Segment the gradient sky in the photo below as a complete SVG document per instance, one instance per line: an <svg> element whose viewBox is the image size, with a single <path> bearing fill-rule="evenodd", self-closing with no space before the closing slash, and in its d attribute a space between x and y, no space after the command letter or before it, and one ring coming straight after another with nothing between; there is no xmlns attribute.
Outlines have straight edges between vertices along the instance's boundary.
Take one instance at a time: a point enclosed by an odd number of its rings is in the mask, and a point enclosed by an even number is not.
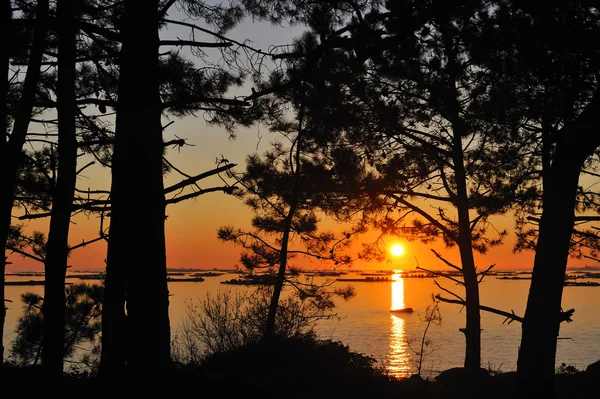
<svg viewBox="0 0 600 399"><path fill-rule="evenodd" d="M242 227L249 226L252 214L238 199L220 192L203 195L191 200L168 206L166 227L168 268L231 268L238 262L240 249L228 243L217 241L217 228L227 225ZM214 168L218 158L224 157L243 168L246 155L257 150L261 153L277 136L268 132L264 126L237 130L237 139L231 140L223 129L206 125L200 114L197 118L191 117L173 119L174 123L167 128L165 140L178 136L187 139L190 145L178 150L169 148L167 156L177 167L192 176ZM417 266L433 269L445 269L443 263L434 256L430 248L440 251L451 262L459 265L458 248L446 249L442 244L426 245L388 237L386 244L402 243L406 250L404 255L384 262L355 263L353 269L412 269ZM269 24L247 21L229 35L239 41L250 39L252 46L266 50L272 45L289 43L303 30L298 27L294 28L274 27ZM485 256L475 255L478 267L481 271L493 263L498 268L530 269L533 263L533 252L512 254L514 235L509 235L504 245L490 250ZM104 268L106 255L106 244L101 242L73 251L68 264L74 269L89 269ZM81 214L74 217L70 235L71 245L95 238L99 228L99 219L96 215L86 216ZM78 189L108 189L110 185L110 173L97 166L87 169L78 179ZM42 264L16 255L10 255L8 269L14 271L42 269ZM28 230L36 229L47 233L48 219L27 222ZM162 34L166 37L188 39L188 33L182 30L171 29ZM513 229L513 219L509 216L497 219L498 228ZM200 187L205 188L222 184L216 177L199 182ZM175 183L181 178L174 172L166 177L165 186ZM584 260L571 260L569 266L593 264ZM317 264L302 262L305 267L312 268ZM141 234L132 225L131 234ZM177 19L179 12L174 12L171 18ZM85 159L80 159L80 166L85 163ZM132 252L131 260L137 256Z"/></svg>

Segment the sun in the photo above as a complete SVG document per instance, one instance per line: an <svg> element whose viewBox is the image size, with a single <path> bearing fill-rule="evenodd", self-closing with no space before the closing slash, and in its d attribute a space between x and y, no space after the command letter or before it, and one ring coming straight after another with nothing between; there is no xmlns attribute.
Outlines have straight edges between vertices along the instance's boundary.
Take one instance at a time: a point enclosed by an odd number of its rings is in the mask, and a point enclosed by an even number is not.
<svg viewBox="0 0 600 399"><path fill-rule="evenodd" d="M391 254L395 256L399 256L403 255L405 251L403 246L399 244L394 244L391 248Z"/></svg>

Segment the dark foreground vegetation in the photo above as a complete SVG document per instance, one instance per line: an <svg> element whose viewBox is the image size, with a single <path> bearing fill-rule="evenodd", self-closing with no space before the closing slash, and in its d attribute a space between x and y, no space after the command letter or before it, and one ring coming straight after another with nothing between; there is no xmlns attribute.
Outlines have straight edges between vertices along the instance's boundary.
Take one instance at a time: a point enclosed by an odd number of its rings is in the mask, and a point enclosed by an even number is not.
<svg viewBox="0 0 600 399"><path fill-rule="evenodd" d="M9 365L1 369L0 376L4 386L2 398L41 398L59 395L63 397L102 398L138 397L142 394L166 394L170 397L175 398L198 394L209 394L224 398L244 397L329 398L508 398L514 397L515 381L515 372L497 372L484 369L473 371L463 368L455 368L445 371L431 379L424 379L418 375L400 379L389 376L376 362L373 358L351 351L339 341L319 341L309 337L298 338L273 339L270 344L263 342L250 344L222 353L214 354L198 365L177 365L169 372L165 372L159 380L146 380L141 375L139 384L106 384L98 377L85 373L66 373L62 379L46 380L41 367L18 367ZM555 384L555 398L598 398L597 382L600 375L600 365L595 364L582 371L563 365L557 369Z"/></svg>

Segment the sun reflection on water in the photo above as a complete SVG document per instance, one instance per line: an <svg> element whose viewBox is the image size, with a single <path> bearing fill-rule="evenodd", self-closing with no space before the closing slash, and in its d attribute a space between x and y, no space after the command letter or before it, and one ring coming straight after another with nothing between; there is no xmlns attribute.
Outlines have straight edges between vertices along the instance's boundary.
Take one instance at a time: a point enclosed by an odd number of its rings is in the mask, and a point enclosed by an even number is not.
<svg viewBox="0 0 600 399"><path fill-rule="evenodd" d="M387 360L387 368L390 373L398 377L408 377L411 373L411 366L409 349L407 344L405 320L403 314L390 314L391 323L390 328L390 349L389 356ZM393 281L391 284L391 309L405 308L404 285L404 281L398 273L392 276Z"/></svg>

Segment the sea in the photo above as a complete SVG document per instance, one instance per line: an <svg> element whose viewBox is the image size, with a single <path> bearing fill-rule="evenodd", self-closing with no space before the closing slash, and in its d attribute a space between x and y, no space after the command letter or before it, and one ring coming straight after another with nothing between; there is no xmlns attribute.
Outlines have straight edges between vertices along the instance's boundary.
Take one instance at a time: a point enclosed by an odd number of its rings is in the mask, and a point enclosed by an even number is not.
<svg viewBox="0 0 600 399"><path fill-rule="evenodd" d="M463 366L466 339L460 329L465 327L465 309L460 305L438 302L440 320L429 324L426 317L435 305L432 296L437 294L454 299L450 292L464 298L464 288L455 281L426 273L395 271L365 271L353 270L346 272L305 272L298 277L333 282L332 287L342 288L351 285L357 294L349 300L337 299L334 311L337 317L321 321L317 326L318 338L343 342L350 350L372 357L378 365L397 377L406 377L415 373L420 364L422 376L432 377L447 369ZM582 371L590 364L600 360L600 286L598 273L572 273L568 276L579 284L564 286L563 310L575 309L571 322L563 322L561 326L555 366L568 365ZM187 307L221 291L252 290L254 286L224 284L224 282L241 277L237 272L225 270L213 271L215 275L203 277L204 281L182 281L204 271L188 269L170 270L170 278L175 279L169 282L171 331L176 335L187 315ZM515 371L521 332L521 324L498 314L481 311L482 367L497 372ZM485 277L480 286L480 301L482 305L523 316L525 311L531 275L524 271L501 271ZM4 345L7 351L16 335L15 328L22 309L19 296L26 291L43 295L43 285L10 285L6 287L7 315L4 331ZM97 271L70 272L67 281L93 283L102 278ZM43 273L7 273L6 281L44 281ZM412 307L412 312L396 313L391 310Z"/></svg>

